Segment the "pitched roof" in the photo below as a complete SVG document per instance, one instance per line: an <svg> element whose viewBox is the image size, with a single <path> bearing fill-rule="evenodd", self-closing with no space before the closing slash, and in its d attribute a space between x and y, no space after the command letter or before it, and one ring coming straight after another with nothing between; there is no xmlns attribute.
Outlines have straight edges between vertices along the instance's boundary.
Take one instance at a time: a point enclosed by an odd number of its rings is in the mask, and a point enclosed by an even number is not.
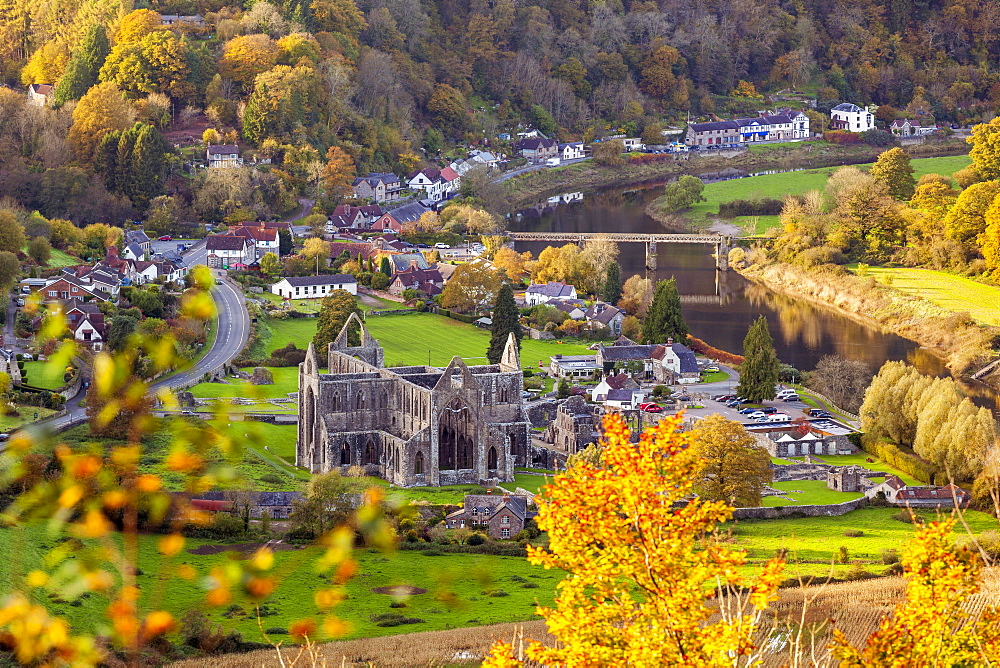
<svg viewBox="0 0 1000 668"><path fill-rule="evenodd" d="M525 138L518 141L515 145L515 150L537 150L540 148L549 148L557 145L556 140L542 137L534 137L532 138Z"/></svg>
<svg viewBox="0 0 1000 668"><path fill-rule="evenodd" d="M355 277L348 274L337 274L335 275L305 276L301 277L286 277L282 279L292 286L314 286L340 284L357 283Z"/></svg>
<svg viewBox="0 0 1000 668"><path fill-rule="evenodd" d="M544 284L532 284L527 288L526 293L539 294L551 297L572 297L574 286L565 284L560 282L555 282L551 281Z"/></svg>
<svg viewBox="0 0 1000 668"><path fill-rule="evenodd" d="M410 266L407 269L395 272L393 276L393 280L399 279L404 285L422 284L427 282L436 284L443 283L443 278L438 270L434 268L421 269Z"/></svg>
<svg viewBox="0 0 1000 668"><path fill-rule="evenodd" d="M735 121L714 121L716 122L694 123L689 125L690 128L696 132L701 132L721 130L739 130L739 124Z"/></svg>
<svg viewBox="0 0 1000 668"><path fill-rule="evenodd" d="M633 389L610 389L606 397L606 401L632 401L635 394L641 390Z"/></svg>
<svg viewBox="0 0 1000 668"><path fill-rule="evenodd" d="M616 345L609 347L601 347L602 356L605 362L612 361L622 361L651 359L657 345Z"/></svg>
<svg viewBox="0 0 1000 668"><path fill-rule="evenodd" d="M407 181L413 181L418 175L423 175L431 181L435 181L441 178L441 172L434 168L425 168L425 169L414 171L407 176Z"/></svg>
<svg viewBox="0 0 1000 668"><path fill-rule="evenodd" d="M698 373L699 369L695 353L681 343L674 343L669 346L679 359L680 373Z"/></svg>
<svg viewBox="0 0 1000 668"><path fill-rule="evenodd" d="M239 147L236 145L209 145L207 148L207 154L228 154L239 153Z"/></svg>
<svg viewBox="0 0 1000 668"><path fill-rule="evenodd" d="M124 234L124 238L127 243L138 243L138 244L150 242L150 239L146 233L142 230L126 230Z"/></svg>
<svg viewBox="0 0 1000 668"><path fill-rule="evenodd" d="M609 376L605 378L605 383L608 384L610 388L616 390L625 389L630 382L634 385L637 383L626 373L623 372L613 376Z"/></svg>
<svg viewBox="0 0 1000 668"><path fill-rule="evenodd" d="M395 208L389 211L385 215L391 216L396 222L400 223L417 221L422 215L430 209L417 202L412 202Z"/></svg>
<svg viewBox="0 0 1000 668"><path fill-rule="evenodd" d="M449 166L444 168L440 171L440 175L445 181L450 182L455 180L459 178L459 174L453 169Z"/></svg>
<svg viewBox="0 0 1000 668"><path fill-rule="evenodd" d="M219 250L243 250L247 243L247 237L227 235L211 235L206 238L206 248L208 251Z"/></svg>
<svg viewBox="0 0 1000 668"><path fill-rule="evenodd" d="M857 113L864 112L865 110L854 104L850 103L841 103L832 108L831 111L839 111Z"/></svg>
<svg viewBox="0 0 1000 668"><path fill-rule="evenodd" d="M373 172L362 178L368 181L370 186L375 187L380 182L387 184L394 183L398 183L400 180L396 174L392 173L381 173Z"/></svg>
<svg viewBox="0 0 1000 668"><path fill-rule="evenodd" d="M36 94L45 95L47 96L53 92L54 86L51 84L46 84L31 84L30 87Z"/></svg>
<svg viewBox="0 0 1000 668"><path fill-rule="evenodd" d="M137 258L142 258L146 252L136 243L130 243L124 248L133 254Z"/></svg>
<svg viewBox="0 0 1000 668"><path fill-rule="evenodd" d="M624 312L616 307L602 302L596 302L587 310L586 315L587 319L598 322L604 325L608 325L615 317Z"/></svg>
<svg viewBox="0 0 1000 668"><path fill-rule="evenodd" d="M389 255L390 262L393 268L394 273L402 272L411 268L415 261L418 268L424 270L431 268L425 257L422 253L417 252L415 253L405 253Z"/></svg>

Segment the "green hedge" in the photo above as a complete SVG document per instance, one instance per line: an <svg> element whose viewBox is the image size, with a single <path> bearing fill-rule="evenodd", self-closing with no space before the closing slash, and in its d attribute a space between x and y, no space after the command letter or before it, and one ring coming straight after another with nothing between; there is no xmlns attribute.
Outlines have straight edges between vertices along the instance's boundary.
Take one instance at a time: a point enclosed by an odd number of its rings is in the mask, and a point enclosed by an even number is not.
<svg viewBox="0 0 1000 668"><path fill-rule="evenodd" d="M481 316L471 316L458 313L442 308L437 308L437 314L441 315L467 323L472 324Z"/></svg>
<svg viewBox="0 0 1000 668"><path fill-rule="evenodd" d="M914 454L906 451L898 445L888 441L878 440L868 437L862 437L861 443L864 450L874 455L894 467L910 475L916 479L926 484L932 484L938 471L937 467L932 464L921 459Z"/></svg>

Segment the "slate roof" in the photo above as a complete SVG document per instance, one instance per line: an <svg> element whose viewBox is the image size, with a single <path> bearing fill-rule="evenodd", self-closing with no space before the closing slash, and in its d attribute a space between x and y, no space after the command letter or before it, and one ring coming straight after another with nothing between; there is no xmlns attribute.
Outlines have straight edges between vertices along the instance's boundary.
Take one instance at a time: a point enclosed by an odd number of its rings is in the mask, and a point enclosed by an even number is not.
<svg viewBox="0 0 1000 668"><path fill-rule="evenodd" d="M234 154L239 154L239 147L236 145L209 145L206 152L210 155L216 155L221 154L223 155Z"/></svg>
<svg viewBox="0 0 1000 668"><path fill-rule="evenodd" d="M400 179L395 173L380 173L372 172L366 176L356 180L356 181L365 180L374 188L380 181L388 185L394 183L399 183Z"/></svg>
<svg viewBox="0 0 1000 668"><path fill-rule="evenodd" d="M699 369L695 353L681 343L674 343L669 345L674 353L679 359L680 373L699 373Z"/></svg>
<svg viewBox="0 0 1000 668"><path fill-rule="evenodd" d="M394 272L397 273L408 270L412 267L414 260L418 269L425 270L431 268L426 258L422 253L417 252L415 253L406 253L396 254L388 256Z"/></svg>
<svg viewBox="0 0 1000 668"><path fill-rule="evenodd" d="M837 111L850 112L855 113L864 112L865 110L854 104L850 103L841 103L832 108L831 111Z"/></svg>
<svg viewBox="0 0 1000 668"><path fill-rule="evenodd" d="M543 284L532 284L527 288L526 293L539 294L554 298L559 297L571 297L574 286L565 284L560 282L550 282Z"/></svg>
<svg viewBox="0 0 1000 668"><path fill-rule="evenodd" d="M340 284L356 283L355 277L348 274L337 274L335 275L305 276L301 277L286 277L282 279L293 287L314 286Z"/></svg>
<svg viewBox="0 0 1000 668"><path fill-rule="evenodd" d="M519 140L515 145L515 149L519 151L524 150L537 150L540 148L550 148L558 145L556 140L542 137L535 137L533 138L527 138Z"/></svg>
<svg viewBox="0 0 1000 668"><path fill-rule="evenodd" d="M624 312L614 306L601 302L596 302L586 311L586 319L595 321L603 325L607 325L617 316Z"/></svg>
<svg viewBox="0 0 1000 668"><path fill-rule="evenodd" d="M617 390L626 389L626 385L631 381L634 386L635 383L632 378L626 373L620 373L613 376L609 376L605 378L605 382L609 385L610 389Z"/></svg>
<svg viewBox="0 0 1000 668"><path fill-rule="evenodd" d="M652 359L653 354L657 346L653 345L616 345L614 346L601 348L603 358L605 362L609 362Z"/></svg>
<svg viewBox="0 0 1000 668"><path fill-rule="evenodd" d="M473 508L479 510L481 515L486 510L490 511L491 516L505 506L517 515L522 519L527 515L527 498L520 496L482 495L466 495L464 501L462 510L456 512L460 513L467 512L471 513Z"/></svg>
<svg viewBox="0 0 1000 668"><path fill-rule="evenodd" d="M641 391L634 389L610 389L606 397L606 401L631 402L635 393Z"/></svg>
<svg viewBox="0 0 1000 668"><path fill-rule="evenodd" d="M414 171L407 176L407 182L411 181L421 174L427 177L432 182L439 180L442 176L441 172L434 168L425 168L425 169Z"/></svg>
<svg viewBox="0 0 1000 668"><path fill-rule="evenodd" d="M688 126L697 133L720 130L739 130L739 124L734 121L714 121L716 122L694 123Z"/></svg>
<svg viewBox="0 0 1000 668"><path fill-rule="evenodd" d="M134 243L138 244L147 243L151 241L144 231L140 230L127 230L124 234L125 243Z"/></svg>
<svg viewBox="0 0 1000 668"><path fill-rule="evenodd" d="M412 202L388 211L386 215L390 215L395 220L399 223L417 221L427 210L431 210L417 202Z"/></svg>
<svg viewBox="0 0 1000 668"><path fill-rule="evenodd" d="M209 235L206 240L206 248L208 251L221 250L243 250L246 245L246 238L241 236L223 235Z"/></svg>

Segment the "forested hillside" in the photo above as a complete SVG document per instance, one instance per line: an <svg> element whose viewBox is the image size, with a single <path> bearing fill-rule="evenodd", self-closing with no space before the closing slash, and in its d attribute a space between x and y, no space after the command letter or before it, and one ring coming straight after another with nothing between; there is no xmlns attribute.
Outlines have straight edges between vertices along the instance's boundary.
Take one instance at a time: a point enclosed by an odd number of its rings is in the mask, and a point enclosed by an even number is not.
<svg viewBox="0 0 1000 668"><path fill-rule="evenodd" d="M967 0L870 2L741 0L585 3L571 0L460 2L448 0L294 0L233 4L220 0L156 0L139 6L125 0L63 0L46 3L0 0L0 61L9 90L0 90L0 193L42 213L86 222L144 214L148 209L193 211L202 218L221 217L242 206L266 216L293 204L296 195L336 190L353 173L383 170L404 174L458 141L483 141L523 123L560 136L589 139L615 132L641 133L671 119L749 111L773 102L762 97L780 90L804 89L817 99L820 111L839 101L885 105L882 119L899 112L939 122L979 120L1000 101L998 3ZM250 157L269 161L278 167L246 174L191 176L183 155L147 132L141 150L121 138L141 136L136 121L161 132L189 126L217 141L240 142ZM21 86L53 84L52 108L28 108ZM135 160L145 172L143 188L121 181ZM196 21L165 22L159 14L195 16ZM253 201L238 194L254 187L264 194ZM105 143L108 133L118 133L116 146ZM156 201L162 194L177 195L173 202ZM126 162L108 164L112 152Z"/></svg>

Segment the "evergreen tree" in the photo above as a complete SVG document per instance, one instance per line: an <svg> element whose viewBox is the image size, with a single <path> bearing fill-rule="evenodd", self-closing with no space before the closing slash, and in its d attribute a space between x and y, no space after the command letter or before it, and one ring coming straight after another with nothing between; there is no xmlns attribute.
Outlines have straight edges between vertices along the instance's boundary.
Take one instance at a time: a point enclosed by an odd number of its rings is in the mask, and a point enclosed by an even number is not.
<svg viewBox="0 0 1000 668"><path fill-rule="evenodd" d="M243 135L248 141L259 145L267 135L265 113L264 108L266 104L264 99L268 94L266 87L259 87L254 89L247 103L242 120Z"/></svg>
<svg viewBox="0 0 1000 668"><path fill-rule="evenodd" d="M131 181L132 155L136 140L138 136L141 124L137 123L133 127L126 129L121 133L117 149L117 155L115 164L116 168L114 179L114 190L131 198Z"/></svg>
<svg viewBox="0 0 1000 668"><path fill-rule="evenodd" d="M750 327L744 340L743 349L744 362L739 369L740 379L736 393L751 403L757 403L774 398L778 375L779 363L767 325L767 319L761 315Z"/></svg>
<svg viewBox="0 0 1000 668"><path fill-rule="evenodd" d="M675 277L668 280L662 280L657 282L653 300L642 326L642 342L647 344L656 343L664 343L671 338L676 342L683 343L687 338L689 330L684 320Z"/></svg>
<svg viewBox="0 0 1000 668"><path fill-rule="evenodd" d="M392 270L390 262L387 256L383 256L380 263L379 271L386 276L392 276Z"/></svg>
<svg viewBox="0 0 1000 668"><path fill-rule="evenodd" d="M322 300L320 312L317 317L317 330L312 341L321 365L325 364L327 358L326 353L329 344L333 342L341 332L351 313L361 313L354 296L343 290L335 290ZM352 335L351 345L360 345L357 335Z"/></svg>
<svg viewBox="0 0 1000 668"><path fill-rule="evenodd" d="M507 342L509 333L514 333L519 351L522 335L519 319L519 313L514 299L512 290L509 284L504 283L498 291L492 315L491 339L487 353L488 360L492 364L497 364L501 360L505 346Z"/></svg>
<svg viewBox="0 0 1000 668"><path fill-rule="evenodd" d="M622 298L622 286L620 266L617 261L610 263L607 268L604 284L601 291L601 299L607 303L614 305Z"/></svg>
<svg viewBox="0 0 1000 668"><path fill-rule="evenodd" d="M151 125L142 124L137 134L130 161L129 187L128 194L137 208L144 209L148 206L150 201L161 193L165 174L165 161L167 146L160 132Z"/></svg>
<svg viewBox="0 0 1000 668"><path fill-rule="evenodd" d="M99 72L106 58L110 52L110 46L105 27L101 25L93 25L87 32L82 41L70 60L63 75L57 84L54 94L54 104L58 107L69 101L81 98L91 87L97 83Z"/></svg>
<svg viewBox="0 0 1000 668"><path fill-rule="evenodd" d="M98 145L95 155L94 168L102 177L108 190L112 190L116 188L118 169L117 165L118 147L122 133L118 131L112 131L104 135Z"/></svg>
<svg viewBox="0 0 1000 668"><path fill-rule="evenodd" d="M279 255L283 257L290 254L293 248L293 243L290 231L286 229L279 229L278 233L279 243Z"/></svg>

